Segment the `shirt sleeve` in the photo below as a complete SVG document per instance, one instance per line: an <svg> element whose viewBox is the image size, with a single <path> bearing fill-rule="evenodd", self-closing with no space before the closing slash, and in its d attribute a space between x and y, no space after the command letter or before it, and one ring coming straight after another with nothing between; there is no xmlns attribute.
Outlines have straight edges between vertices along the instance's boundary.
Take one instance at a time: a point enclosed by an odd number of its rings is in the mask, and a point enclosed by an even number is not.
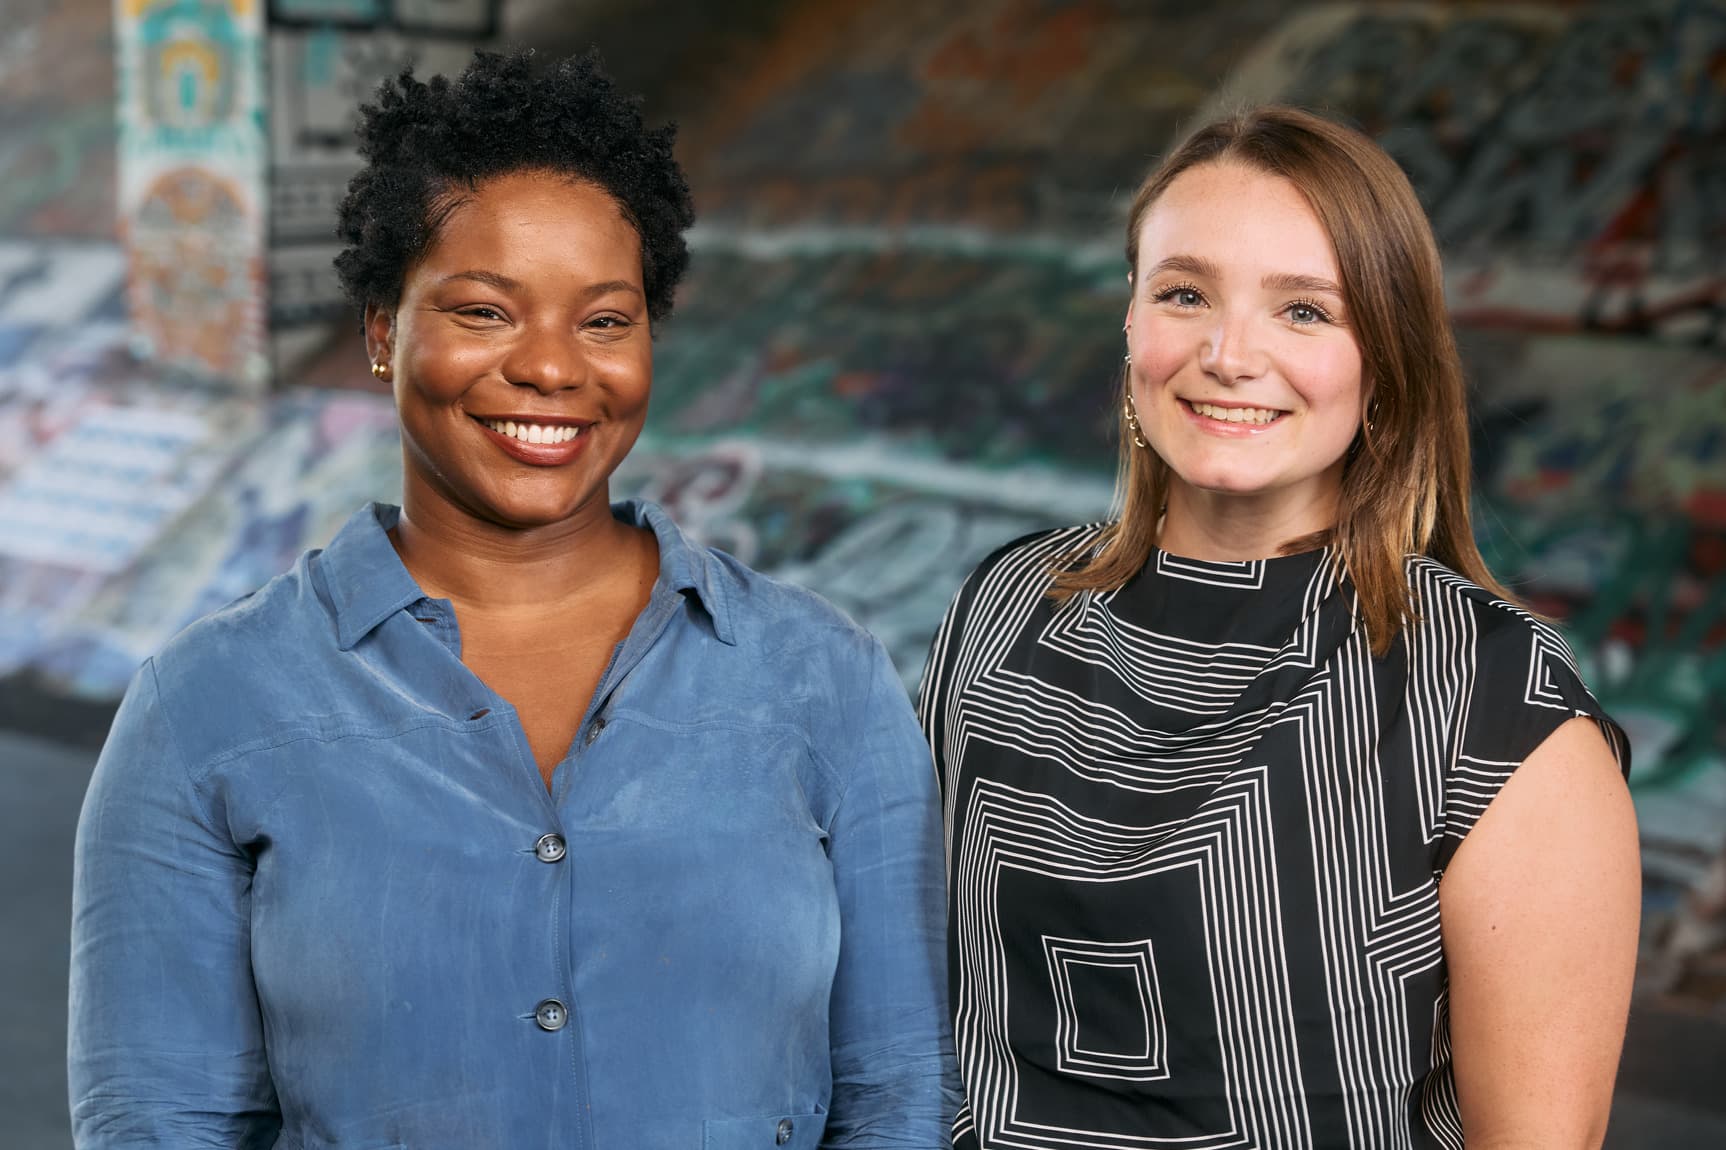
<svg viewBox="0 0 1726 1150"><path fill-rule="evenodd" d="M841 916L841 943L830 1008L833 1089L824 1146L831 1149L900 1148L924 1150L948 1145L950 1121L958 1102L958 1080L947 1004L945 954L945 900L939 808L928 751L903 688L885 651L873 640L848 743L829 756L846 765L847 788L830 825L830 851Z"/></svg>
<svg viewBox="0 0 1726 1150"><path fill-rule="evenodd" d="M954 678L958 655L955 647L965 635L965 617L976 585L986 570L986 565L975 569L965 580L955 594L931 643L915 702L915 712L924 737L932 752L938 787L945 787L947 780L948 748L947 743L948 724L947 717L955 689Z"/></svg>
<svg viewBox="0 0 1726 1150"><path fill-rule="evenodd" d="M79 820L75 845L68 1070L75 1144L81 1150L128 1147L261 1148L272 1145L281 1126L250 966L251 860L211 814L176 745L151 661L133 679L96 767Z"/></svg>
<svg viewBox="0 0 1726 1150"><path fill-rule="evenodd" d="M1438 846L1436 872L1443 873L1463 841L1516 769L1563 723L1580 716L1595 721L1626 777L1630 769L1631 753L1628 738L1585 685L1569 647L1552 627L1525 613L1496 602L1474 606L1482 628L1473 662L1474 673L1460 745L1444 780L1443 834Z"/></svg>

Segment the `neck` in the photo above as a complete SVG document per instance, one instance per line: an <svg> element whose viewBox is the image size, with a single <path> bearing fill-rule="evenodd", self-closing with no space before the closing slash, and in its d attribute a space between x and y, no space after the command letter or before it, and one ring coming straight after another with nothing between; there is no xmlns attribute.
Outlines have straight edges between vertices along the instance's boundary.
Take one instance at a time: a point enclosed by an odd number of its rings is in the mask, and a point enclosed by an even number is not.
<svg viewBox="0 0 1726 1150"><path fill-rule="evenodd" d="M390 537L405 567L428 596L447 599L471 613L496 614L543 612L561 602L580 600L641 561L644 543L642 532L613 518L604 490L569 518L539 527L516 528L489 521L426 489L411 476L404 486L402 515Z"/></svg>
<svg viewBox="0 0 1726 1150"><path fill-rule="evenodd" d="M1268 496L1238 496L1193 488L1176 479L1170 483L1164 519L1158 534L1158 547L1173 554L1205 561L1236 562L1269 558L1282 554L1286 545L1335 525L1337 512L1337 490L1333 488L1307 493L1279 493Z"/></svg>

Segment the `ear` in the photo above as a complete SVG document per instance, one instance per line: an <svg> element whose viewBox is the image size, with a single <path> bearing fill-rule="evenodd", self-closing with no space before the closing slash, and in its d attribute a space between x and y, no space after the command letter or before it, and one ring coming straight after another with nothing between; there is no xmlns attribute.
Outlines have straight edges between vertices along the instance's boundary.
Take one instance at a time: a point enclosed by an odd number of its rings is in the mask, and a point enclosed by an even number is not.
<svg viewBox="0 0 1726 1150"><path fill-rule="evenodd" d="M375 304L367 304L364 311L363 326L368 358L374 364L390 364L394 357L394 312L385 310Z"/></svg>

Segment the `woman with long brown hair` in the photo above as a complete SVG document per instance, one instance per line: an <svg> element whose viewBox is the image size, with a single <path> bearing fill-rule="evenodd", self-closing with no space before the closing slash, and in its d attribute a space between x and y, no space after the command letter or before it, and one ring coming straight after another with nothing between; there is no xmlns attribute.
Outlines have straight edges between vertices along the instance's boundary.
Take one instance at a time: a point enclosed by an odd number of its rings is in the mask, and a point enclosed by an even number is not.
<svg viewBox="0 0 1726 1150"><path fill-rule="evenodd" d="M935 642L919 705L942 778L948 838L951 991L966 1099L954 1128L957 1148L1598 1146L1603 1135L1634 967L1640 883L1626 738L1585 688L1564 642L1493 580L1471 538L1466 392L1444 304L1438 252L1413 190L1393 161L1364 135L1299 110L1266 107L1202 127L1146 179L1130 210L1118 518L1021 539L988 558L963 586Z"/></svg>

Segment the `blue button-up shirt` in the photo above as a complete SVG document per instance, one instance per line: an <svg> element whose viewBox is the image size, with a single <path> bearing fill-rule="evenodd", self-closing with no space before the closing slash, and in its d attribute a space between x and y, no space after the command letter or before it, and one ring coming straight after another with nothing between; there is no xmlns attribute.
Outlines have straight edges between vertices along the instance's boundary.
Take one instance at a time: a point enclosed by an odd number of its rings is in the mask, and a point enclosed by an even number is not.
<svg viewBox="0 0 1726 1150"><path fill-rule="evenodd" d="M613 512L656 533L661 570L647 606L614 656L548 792L513 708L464 667L453 609L422 594L387 539L398 511L374 505L265 589L189 628L137 674L86 796L76 847L70 1050L72 1113L79 1147L197 1147L692 1150L941 1146L954 1095L945 987L939 811L929 753L881 646L821 600L689 543L657 507L627 502Z"/></svg>

